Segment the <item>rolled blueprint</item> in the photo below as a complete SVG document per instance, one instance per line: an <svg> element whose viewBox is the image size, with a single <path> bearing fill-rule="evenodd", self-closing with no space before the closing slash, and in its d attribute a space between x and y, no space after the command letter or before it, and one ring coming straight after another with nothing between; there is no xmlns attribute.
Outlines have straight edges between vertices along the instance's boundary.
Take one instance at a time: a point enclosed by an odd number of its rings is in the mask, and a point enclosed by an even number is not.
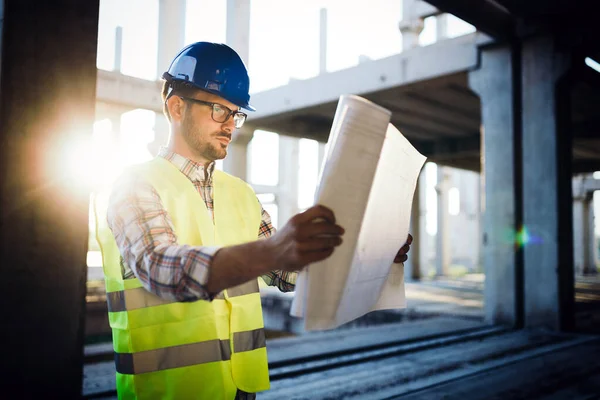
<svg viewBox="0 0 600 400"><path fill-rule="evenodd" d="M345 228L344 241L327 260L312 264L300 273L296 285L296 292L291 310L291 315L304 318L306 330L332 329L374 310L405 307L404 280L403 264L393 264L394 257L407 238L413 197L416 183L425 159L390 122L391 112L361 97L349 95L340 97L331 131L314 202L329 207L334 211L338 223Z"/></svg>

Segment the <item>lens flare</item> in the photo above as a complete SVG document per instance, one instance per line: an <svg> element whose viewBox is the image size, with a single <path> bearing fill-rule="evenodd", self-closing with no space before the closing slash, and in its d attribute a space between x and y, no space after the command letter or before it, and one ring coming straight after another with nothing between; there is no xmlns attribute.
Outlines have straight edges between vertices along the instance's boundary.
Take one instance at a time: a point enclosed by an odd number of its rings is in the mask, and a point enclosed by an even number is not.
<svg viewBox="0 0 600 400"><path fill-rule="evenodd" d="M531 233L526 226L522 226L516 234L515 240L515 244L518 248L522 248L528 245L544 243L543 242L542 238Z"/></svg>

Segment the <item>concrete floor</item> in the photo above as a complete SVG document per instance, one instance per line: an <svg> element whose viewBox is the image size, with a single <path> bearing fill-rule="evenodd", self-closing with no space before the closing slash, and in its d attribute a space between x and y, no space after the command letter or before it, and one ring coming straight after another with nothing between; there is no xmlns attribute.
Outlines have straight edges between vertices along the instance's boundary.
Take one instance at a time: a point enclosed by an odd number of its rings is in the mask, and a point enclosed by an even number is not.
<svg viewBox="0 0 600 400"><path fill-rule="evenodd" d="M272 387L270 391L260 394L258 399L363 399L385 399L400 398L415 399L585 399L600 398L600 368L597 363L600 353L600 277L578 277L576 289L578 334L558 334L527 330L514 331L506 328L486 326L483 321L483 290L484 280L482 275L469 275L464 277L425 280L406 284L407 309L398 311L399 322L365 326L380 321L389 321L389 316L325 332L308 333L282 338L272 335L268 342ZM114 399L114 364L106 359L112 349L109 343L86 347L86 360L83 392L85 397ZM292 294L280 294L280 300L291 300Z"/></svg>

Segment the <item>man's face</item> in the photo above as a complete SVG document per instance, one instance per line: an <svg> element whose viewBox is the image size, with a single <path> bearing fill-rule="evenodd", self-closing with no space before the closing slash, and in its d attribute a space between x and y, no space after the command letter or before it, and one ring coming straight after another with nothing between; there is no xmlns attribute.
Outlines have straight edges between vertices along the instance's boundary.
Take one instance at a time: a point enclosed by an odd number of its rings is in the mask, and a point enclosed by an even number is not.
<svg viewBox="0 0 600 400"><path fill-rule="evenodd" d="M208 161L213 161L225 158L227 154L227 147L232 138L232 134L235 128L232 115L225 123L216 122L211 118L212 111L212 107L208 105L200 104L189 101L185 101L185 109L182 121L182 134L184 139L192 152ZM218 103L232 110L238 110L239 107L218 96L205 92L197 91L187 97L209 102Z"/></svg>

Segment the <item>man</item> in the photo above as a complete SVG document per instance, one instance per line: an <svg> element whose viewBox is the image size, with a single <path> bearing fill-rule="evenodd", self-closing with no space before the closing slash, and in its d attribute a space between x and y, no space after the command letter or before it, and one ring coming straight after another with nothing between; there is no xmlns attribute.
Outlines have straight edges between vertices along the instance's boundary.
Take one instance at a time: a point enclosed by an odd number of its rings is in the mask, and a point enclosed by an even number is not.
<svg viewBox="0 0 600 400"><path fill-rule="evenodd" d="M202 42L184 48L163 76L165 80L163 91L164 111L171 125L169 143L153 161L129 169L114 185L105 218L99 217L98 236L103 254L110 324L113 331L119 398L170 399L230 399L254 398L255 393L269 388L265 341L257 277L283 291L293 291L297 272L307 265L328 258L342 242L343 228L335 223L334 212L318 204L293 218L275 234L269 216L261 206L250 186L239 179L214 169L214 161L225 157L234 130L242 126L247 116L240 109L254 110L249 103L249 79L245 66L237 54L225 45ZM394 260L404 262L412 240L411 236Z"/></svg>

